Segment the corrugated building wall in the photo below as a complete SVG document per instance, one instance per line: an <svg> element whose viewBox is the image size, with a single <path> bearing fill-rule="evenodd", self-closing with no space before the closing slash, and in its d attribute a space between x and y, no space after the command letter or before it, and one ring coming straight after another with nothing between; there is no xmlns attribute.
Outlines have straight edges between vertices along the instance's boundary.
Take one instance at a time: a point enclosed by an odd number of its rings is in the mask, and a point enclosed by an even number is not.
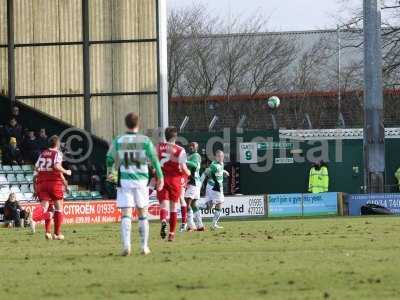
<svg viewBox="0 0 400 300"><path fill-rule="evenodd" d="M28 47L17 47L15 51L16 85L16 97L34 95L83 94L83 56L82 44L75 45ZM135 43L91 44L90 52L91 93L97 93L157 91L157 49L155 41ZM82 42L82 0L14 0L15 26L15 44L67 42ZM89 0L90 30L90 41L101 41L137 39L156 39L156 0ZM108 140L124 129L123 118L128 111L136 111L142 115L144 129L157 127L157 95L147 95L145 96L96 96L91 99L92 128L93 133ZM68 97L70 98L25 99L21 101L83 129L84 123L83 97ZM7 88L7 68L0 67L0 89ZM6 25L6 0L0 0L0 23ZM7 44L6 28L0 26L0 44ZM0 48L0 62L6 66L7 48Z"/></svg>

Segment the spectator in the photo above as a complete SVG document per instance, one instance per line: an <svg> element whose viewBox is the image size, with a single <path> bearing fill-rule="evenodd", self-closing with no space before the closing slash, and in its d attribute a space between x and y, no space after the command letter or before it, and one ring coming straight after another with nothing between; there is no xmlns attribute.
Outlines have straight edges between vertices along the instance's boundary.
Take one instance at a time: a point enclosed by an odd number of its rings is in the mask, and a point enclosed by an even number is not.
<svg viewBox="0 0 400 300"><path fill-rule="evenodd" d="M18 123L20 124L22 123L21 121L21 117L19 113L19 107L17 106L13 106L11 109L11 114L10 118L15 118Z"/></svg>
<svg viewBox="0 0 400 300"><path fill-rule="evenodd" d="M0 145L2 145L6 143L7 143L7 142L5 138L4 126L2 125L0 125Z"/></svg>
<svg viewBox="0 0 400 300"><path fill-rule="evenodd" d="M19 143L20 143L22 139L22 129L21 125L19 125L16 119L12 117L9 121L9 122L4 128L4 132L5 138L7 141L12 137L16 138L18 144Z"/></svg>
<svg viewBox="0 0 400 300"><path fill-rule="evenodd" d="M310 171L309 176L309 189L308 187L309 192L314 193L319 193L328 192L329 188L329 178L327 166L323 162L319 161L314 164Z"/></svg>
<svg viewBox="0 0 400 300"><path fill-rule="evenodd" d="M397 179L398 188L400 191L400 167L396 170L395 174L395 178Z"/></svg>
<svg viewBox="0 0 400 300"><path fill-rule="evenodd" d="M49 147L48 142L48 137L44 128L41 128L39 132L39 136L38 139L37 139L40 151L44 151L43 150L48 148Z"/></svg>
<svg viewBox="0 0 400 300"><path fill-rule="evenodd" d="M34 131L29 129L26 137L23 142L22 147L25 161L28 161L34 164L37 160L40 154L40 148L38 140L35 135Z"/></svg>
<svg viewBox="0 0 400 300"><path fill-rule="evenodd" d="M97 175L92 175L90 179L90 183L89 186L90 190L97 191L101 192L102 191L101 180L99 176Z"/></svg>
<svg viewBox="0 0 400 300"><path fill-rule="evenodd" d="M4 147L3 152L2 158L3 164L7 164L12 165L22 164L24 162L23 159L21 152L18 146L17 145L17 141L15 137L11 137L10 140L9 144Z"/></svg>
<svg viewBox="0 0 400 300"><path fill-rule="evenodd" d="M12 220L14 223L15 227L19 227L24 226L28 224L29 217L29 213L25 210L23 210L16 198L16 197L15 193L11 193L8 199L5 203L4 210L4 219L9 225L10 227Z"/></svg>

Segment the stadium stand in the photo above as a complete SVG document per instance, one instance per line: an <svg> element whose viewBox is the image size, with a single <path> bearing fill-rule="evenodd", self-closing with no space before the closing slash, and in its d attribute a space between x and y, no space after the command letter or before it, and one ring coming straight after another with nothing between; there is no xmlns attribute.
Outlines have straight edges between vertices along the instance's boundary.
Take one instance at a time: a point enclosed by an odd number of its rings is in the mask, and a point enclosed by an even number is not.
<svg viewBox="0 0 400 300"><path fill-rule="evenodd" d="M33 165L18 165L14 166L4 165L0 165L0 202L6 201L10 193L15 193L19 201L32 201L33 191ZM97 200L104 199L100 190L88 190L90 177L94 175L88 171L88 166L83 165L76 168L77 172L80 169L84 169L85 173L82 175L79 174L75 175L77 179L77 184L69 185L65 198L67 200ZM82 186L82 179L86 180ZM98 170L95 167L90 170Z"/></svg>
<svg viewBox="0 0 400 300"><path fill-rule="evenodd" d="M74 192L74 197L71 197L71 191L66 196L67 199L80 200L102 199L104 194L103 183L101 182L105 177L105 168L98 163L97 157L104 157L104 152L107 148L106 144L98 139L94 138L95 147L93 157L89 160L76 164L68 164L67 162L65 167L69 168L73 171L73 175L69 179L69 190ZM4 202L8 197L11 192L16 193L18 200L27 201L31 201L33 193L33 180L34 162L30 161L25 161L21 164L3 164L3 150L10 136L4 134L4 126L0 124L0 202ZM36 135L39 139L43 131L48 132L48 136L61 132L65 129L65 125L58 121L27 107L22 104L18 105L20 113L18 117L18 122L22 127L25 136L30 130L26 127L33 127L37 129ZM13 114L8 114L7 111L12 111L11 107L2 106L1 116L5 124ZM23 154L24 152L24 144L22 140L18 145ZM100 179L101 184L92 184L93 178ZM97 155L98 151L102 155Z"/></svg>
<svg viewBox="0 0 400 300"><path fill-rule="evenodd" d="M15 193L19 201L32 201L33 193L33 174L34 168L33 164L11 165L4 165L0 164L0 202L6 201L10 193ZM69 190L66 194L66 200L99 200L103 198L101 189L101 185L96 185L91 183L92 177L99 178L103 177L104 168L91 164L85 163L87 164L74 164L67 166L73 171L73 175L69 179L70 185ZM97 187L97 190L89 190L88 187Z"/></svg>
<svg viewBox="0 0 400 300"><path fill-rule="evenodd" d="M12 166L8 165L0 165L0 202L4 202L8 197L10 193L15 193L19 201L28 201L32 200L33 190L33 165L16 165Z"/></svg>

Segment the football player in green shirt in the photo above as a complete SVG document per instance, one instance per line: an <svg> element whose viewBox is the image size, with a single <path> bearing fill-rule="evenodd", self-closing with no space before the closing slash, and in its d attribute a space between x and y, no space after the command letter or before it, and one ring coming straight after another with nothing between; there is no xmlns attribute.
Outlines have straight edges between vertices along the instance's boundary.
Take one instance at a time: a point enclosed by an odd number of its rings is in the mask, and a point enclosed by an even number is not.
<svg viewBox="0 0 400 300"><path fill-rule="evenodd" d="M149 202L149 190L147 185L149 180L149 174L148 163L150 162L155 171L157 180L156 185L157 190L161 190L164 184L163 175L159 161L153 144L149 137L139 134L139 116L134 113L129 113L125 118L125 123L127 128L127 132L116 137L111 144L106 158L107 174L110 181L117 181L117 207L121 209L121 235L123 246L123 250L122 255L127 256L131 254L131 226L132 208L136 208L139 216L139 229L141 253L145 255L149 254L150 250L148 246L149 232L149 224L147 218L147 209ZM117 178L114 177L117 173Z"/></svg>
<svg viewBox="0 0 400 300"><path fill-rule="evenodd" d="M204 226L202 220L201 212L197 206L197 202L200 198L201 183L200 178L201 157L198 151L198 143L192 141L189 145L189 156L186 164L191 173L188 179L188 182L185 193L185 199L187 204L188 210L188 227L189 231L204 231Z"/></svg>
<svg viewBox="0 0 400 300"><path fill-rule="evenodd" d="M215 160L211 164L206 170L204 175L208 177L206 192L207 202L210 209L214 207L214 214L211 229L220 229L224 227L217 225L222 212L222 207L224 202L223 181L224 176L229 176L228 172L224 170L224 154L222 150L217 150L215 156Z"/></svg>

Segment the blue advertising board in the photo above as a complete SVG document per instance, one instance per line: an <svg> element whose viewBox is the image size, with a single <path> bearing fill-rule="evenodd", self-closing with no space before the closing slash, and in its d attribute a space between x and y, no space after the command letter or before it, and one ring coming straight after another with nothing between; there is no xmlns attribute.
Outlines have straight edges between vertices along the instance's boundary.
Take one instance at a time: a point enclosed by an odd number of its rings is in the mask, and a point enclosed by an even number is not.
<svg viewBox="0 0 400 300"><path fill-rule="evenodd" d="M291 217L302 216L302 194L279 194L275 195L268 195L268 217Z"/></svg>
<svg viewBox="0 0 400 300"><path fill-rule="evenodd" d="M387 208L394 214L400 214L400 194L355 194L346 196L346 200L350 216L357 216L361 215L361 206L368 204L376 204Z"/></svg>
<svg viewBox="0 0 400 300"><path fill-rule="evenodd" d="M338 210L337 193L321 193L319 194L284 194L268 195L268 217L290 217L313 216L338 215Z"/></svg>
<svg viewBox="0 0 400 300"><path fill-rule="evenodd" d="M337 197L337 193L320 193L318 194L303 194L303 216L312 216L333 215L337 215L338 213Z"/></svg>

